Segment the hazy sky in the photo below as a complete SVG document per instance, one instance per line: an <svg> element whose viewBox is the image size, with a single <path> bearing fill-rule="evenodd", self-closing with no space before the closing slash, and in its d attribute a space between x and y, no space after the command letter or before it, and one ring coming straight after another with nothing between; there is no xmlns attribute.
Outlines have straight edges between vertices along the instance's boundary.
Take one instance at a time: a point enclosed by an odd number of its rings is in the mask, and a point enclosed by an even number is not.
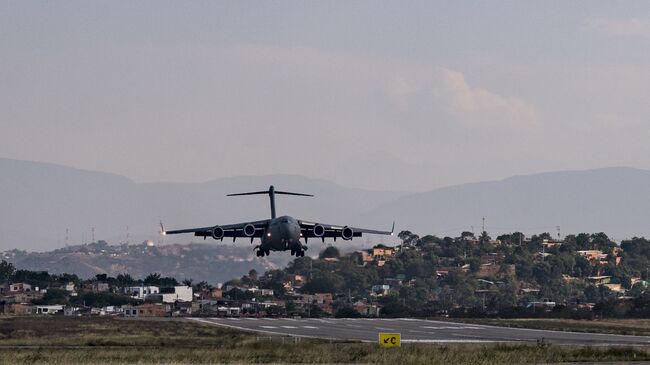
<svg viewBox="0 0 650 365"><path fill-rule="evenodd" d="M650 167L650 1L552 1L408 2L350 1L288 2L42 1L0 1L0 157L42 161L123 174L137 181L203 181L230 175L288 173L325 178L345 185L375 189L426 190L445 185L544 171L614 166Z"/></svg>

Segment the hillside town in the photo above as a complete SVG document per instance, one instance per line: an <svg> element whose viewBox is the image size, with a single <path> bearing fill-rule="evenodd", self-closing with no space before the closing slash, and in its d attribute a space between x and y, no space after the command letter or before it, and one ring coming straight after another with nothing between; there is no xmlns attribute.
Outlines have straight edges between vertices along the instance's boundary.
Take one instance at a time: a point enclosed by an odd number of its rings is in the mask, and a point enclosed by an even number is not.
<svg viewBox="0 0 650 365"><path fill-rule="evenodd" d="M547 233L526 237L520 233L502 235L494 239L485 232L478 236L466 231L458 237L419 236L407 231L399 233L402 244L393 247L380 245L342 255L335 245L326 247L317 258L303 257L296 259L283 269L271 269L261 274L252 268L246 275L222 283L196 282L188 278L182 280L153 273L141 279L134 279L128 272L114 277L101 273L90 279L80 279L76 274L56 274L18 269L5 260L0 265L0 314L11 315L120 316L127 317L176 317L180 316L293 317L437 317L491 316L512 317L540 316L572 318L635 317L650 315L649 269L650 265L650 243L642 237L615 243L602 233L570 235L561 239L552 237Z"/></svg>

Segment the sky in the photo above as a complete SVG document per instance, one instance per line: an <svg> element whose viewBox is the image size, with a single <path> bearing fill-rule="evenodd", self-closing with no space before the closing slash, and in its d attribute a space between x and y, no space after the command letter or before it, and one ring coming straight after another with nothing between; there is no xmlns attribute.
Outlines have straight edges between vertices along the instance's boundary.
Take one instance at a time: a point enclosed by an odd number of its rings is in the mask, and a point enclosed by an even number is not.
<svg viewBox="0 0 650 365"><path fill-rule="evenodd" d="M327 179L347 186L378 190L426 191L443 186L546 171L622 166L650 169L650 1L562 1L227 1L0 1L0 157L48 162L121 174L140 182L170 181L199 182L230 176L287 173Z"/></svg>

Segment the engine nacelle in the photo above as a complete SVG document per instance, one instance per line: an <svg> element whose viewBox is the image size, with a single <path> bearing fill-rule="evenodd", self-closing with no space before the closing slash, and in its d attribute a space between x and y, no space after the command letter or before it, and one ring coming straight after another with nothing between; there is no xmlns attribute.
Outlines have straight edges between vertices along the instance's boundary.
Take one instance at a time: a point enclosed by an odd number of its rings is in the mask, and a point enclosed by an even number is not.
<svg viewBox="0 0 650 365"><path fill-rule="evenodd" d="M255 226L251 224L248 224L243 227L243 234L247 237L253 237L255 234L256 230Z"/></svg>
<svg viewBox="0 0 650 365"><path fill-rule="evenodd" d="M323 237L325 233L325 227L320 224L318 224L314 226L312 230L315 237Z"/></svg>
<svg viewBox="0 0 650 365"><path fill-rule="evenodd" d="M222 227L217 226L212 229L211 234L214 239L219 240L223 238L225 233Z"/></svg>
<svg viewBox="0 0 650 365"><path fill-rule="evenodd" d="M353 238L354 234L354 233L353 229L347 226L345 226L341 231L341 236L343 239L344 240L350 240Z"/></svg>

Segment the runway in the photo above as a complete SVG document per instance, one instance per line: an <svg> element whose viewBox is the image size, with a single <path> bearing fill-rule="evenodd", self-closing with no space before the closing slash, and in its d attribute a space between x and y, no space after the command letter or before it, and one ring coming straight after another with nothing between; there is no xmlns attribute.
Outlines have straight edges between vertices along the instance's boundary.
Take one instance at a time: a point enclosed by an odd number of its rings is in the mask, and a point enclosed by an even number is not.
<svg viewBox="0 0 650 365"><path fill-rule="evenodd" d="M542 340L549 343L567 345L650 345L650 337L554 331L512 328L415 319L333 319L329 318L319 319L314 318L302 319L276 318L191 318L193 321L250 331L283 335L340 340L353 340L375 342L380 332L401 333L402 342L411 343L479 343L502 342L536 342Z"/></svg>

